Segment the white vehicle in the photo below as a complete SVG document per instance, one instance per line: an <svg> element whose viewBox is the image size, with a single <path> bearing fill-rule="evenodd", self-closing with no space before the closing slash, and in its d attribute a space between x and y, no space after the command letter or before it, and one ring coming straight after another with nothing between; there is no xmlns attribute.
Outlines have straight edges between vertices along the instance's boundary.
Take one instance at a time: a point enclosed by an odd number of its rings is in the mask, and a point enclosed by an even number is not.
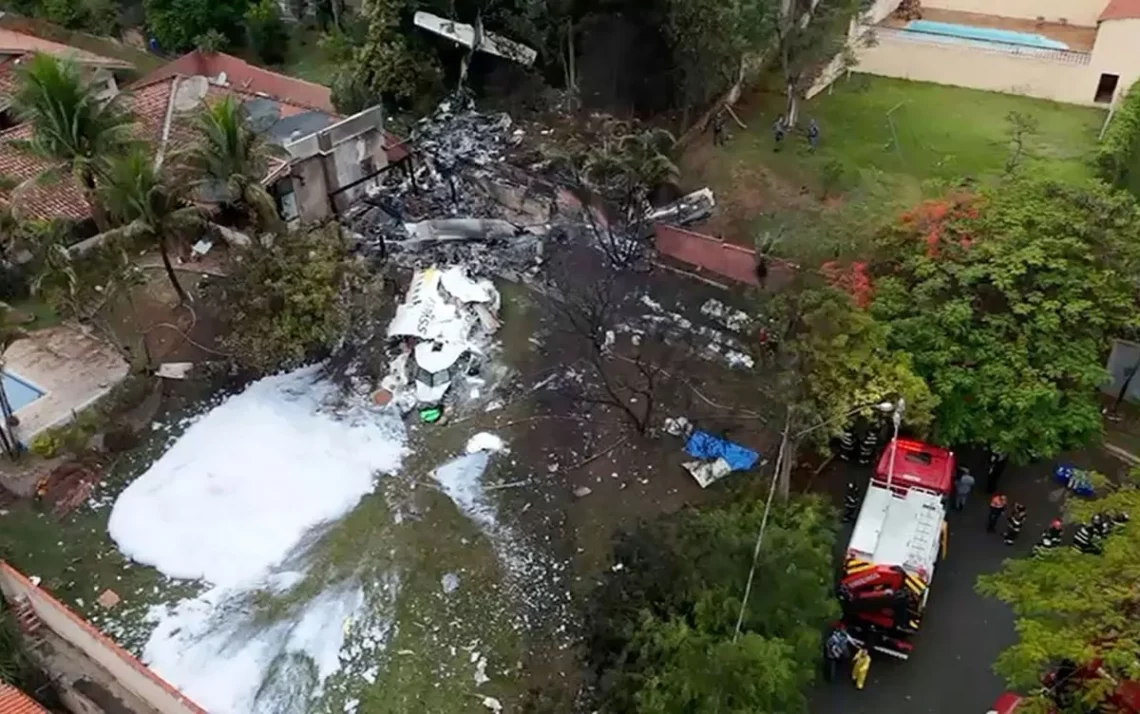
<svg viewBox="0 0 1140 714"><path fill-rule="evenodd" d="M472 280L461 266L453 266L442 270L434 266L415 273L404 301L399 307L387 331L389 338L401 339L405 350L393 363L393 373L385 386L396 394L403 387L413 387L415 405L433 405L441 402L455 379L465 373L476 360L483 356L491 335L499 326L497 315L502 300L490 280Z"/></svg>

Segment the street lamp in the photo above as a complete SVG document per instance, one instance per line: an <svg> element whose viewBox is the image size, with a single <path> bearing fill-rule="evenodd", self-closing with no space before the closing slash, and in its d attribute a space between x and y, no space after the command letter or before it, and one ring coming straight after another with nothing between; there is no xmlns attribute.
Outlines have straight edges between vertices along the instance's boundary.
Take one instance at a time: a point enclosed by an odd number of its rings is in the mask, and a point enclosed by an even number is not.
<svg viewBox="0 0 1140 714"><path fill-rule="evenodd" d="M891 446L891 456L888 469L887 482L887 488L890 489L893 478L897 448L897 442L902 418L905 411L905 401L901 396L898 400L897 405L893 405L893 413L892 418L894 430Z"/></svg>
<svg viewBox="0 0 1140 714"><path fill-rule="evenodd" d="M833 423L839 420L844 420L853 415L864 410L872 408L884 413L890 413L898 408L900 412L904 405L904 401L900 398L897 404L887 401L876 403L871 403L860 405L841 415L836 416L801 431L792 436L791 438L798 439L818 429ZM897 436L898 423L901 418L897 413L895 417L896 423L895 427Z"/></svg>
<svg viewBox="0 0 1140 714"><path fill-rule="evenodd" d="M845 413L819 423L794 435L788 435L791 419L791 407L789 407L779 451L776 459L773 475L753 553L752 564L749 572L734 631L733 642L739 637L753 584L758 557L761 549L772 503L778 484L784 480L783 475L786 470L790 475L789 459L787 453L789 439L798 439L809 433L841 419L845 419L865 409L873 408L883 413L893 413L894 429L896 443L905 404L901 396L896 403L885 401L861 405ZM892 450L891 473L894 465L894 454Z"/></svg>

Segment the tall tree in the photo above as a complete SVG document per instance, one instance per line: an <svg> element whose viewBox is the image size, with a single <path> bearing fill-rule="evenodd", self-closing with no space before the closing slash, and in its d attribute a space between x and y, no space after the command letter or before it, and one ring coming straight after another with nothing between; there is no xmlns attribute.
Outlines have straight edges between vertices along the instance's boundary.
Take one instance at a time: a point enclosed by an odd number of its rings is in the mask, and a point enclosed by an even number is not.
<svg viewBox="0 0 1140 714"><path fill-rule="evenodd" d="M693 108L705 106L732 88L738 93L747 67L759 65L771 56L780 9L780 0L668 0L665 28L672 50L672 59L676 66L680 92L680 107L685 115L682 126L689 126L688 116Z"/></svg>
<svg viewBox="0 0 1140 714"><path fill-rule="evenodd" d="M781 0L779 19L775 24L774 43L777 49L779 66L784 80L786 96L785 122L794 127L798 119L798 104L801 97L815 82L830 61L836 61L849 66L853 61L849 35L850 24L871 6L870 0Z"/></svg>
<svg viewBox="0 0 1140 714"><path fill-rule="evenodd" d="M351 251L338 224L333 223L311 231L294 231L282 236L270 245L254 245L246 250L242 261L236 263L222 286L231 329L224 343L241 367L263 373L296 366L327 357L356 322L366 320L358 310L374 313L380 298L374 290L375 284ZM367 293L368 301L357 299Z"/></svg>
<svg viewBox="0 0 1140 714"><path fill-rule="evenodd" d="M122 238L145 241L158 246L170 283L183 303L190 298L178 279L169 256L169 241L194 229L201 229L206 225L202 210L185 202L183 185L157 166L149 152L138 148L110 162L107 172L105 184L100 190L100 197L112 215L121 225L102 234L105 241L109 242Z"/></svg>
<svg viewBox="0 0 1140 714"><path fill-rule="evenodd" d="M982 444L1020 460L1048 456L1083 443L1101 429L1098 389L1107 377L1102 361L1111 337L1137 322L1137 282L1140 277L1140 212L1131 197L1099 185L1066 186L1044 181L1018 180L1003 183L978 195L960 195L922 204L881 237L873 313L889 326L890 346L911 353L915 367L939 399L934 426L940 442L951 444Z"/></svg>
<svg viewBox="0 0 1140 714"><path fill-rule="evenodd" d="M904 399L906 403L905 421L910 427L921 430L929 426L937 400L923 379L916 374L911 355L890 347L887 327L857 305L856 300L865 297L858 285L854 285L855 297L832 285L817 285L788 291L769 307L777 330L774 356L780 375L778 382L782 399L788 406L788 435L781 476L781 491L786 497L797 452L804 441L812 441L822 445L841 432L858 416L877 418L874 405ZM836 276L836 284L846 284L845 276Z"/></svg>
<svg viewBox="0 0 1140 714"><path fill-rule="evenodd" d="M1105 540L1103 555L1084 554L1062 547L1039 558L1007 560L1001 572L979 578L978 591L998 598L1013 607L1019 641L1004 651L995 662L995 670L1005 678L1010 688L1027 693L1026 711L1095 712L1117 690L1113 680L1140 680L1140 665L1135 654L1140 650L1140 561L1140 524L1133 522L1117 529ZM1094 501L1070 501L1067 507L1066 521L1087 523L1095 512L1140 513L1140 490L1128 485ZM1083 667L1099 662L1105 676L1071 677L1057 693L1074 700L1071 706L1060 705L1040 687L1041 676L1067 658Z"/></svg>
<svg viewBox="0 0 1140 714"><path fill-rule="evenodd" d="M822 627L838 613L833 594L831 552L835 536L833 515L815 499L800 499L773 509L766 529L765 544L756 562L756 578L766 585L754 591L738 638L734 634L746 574L752 561L755 538L765 516L763 499L742 499L728 508L684 512L647 524L621 539L615 547L615 560L623 566L620 573L606 578L595 595L589 640L590 662L599 676L599 710L640 714L743 714L757 712L806 712L806 690L817 672Z"/></svg>
<svg viewBox="0 0 1140 714"><path fill-rule="evenodd" d="M438 61L432 54L420 50L415 35L408 34L414 29L405 21L409 15L410 0L364 0L361 19L367 26L364 42L354 49L352 61L338 72L333 82L333 101L341 112L361 111L387 98L402 104L408 104L423 96L432 94L437 89L442 76Z"/></svg>
<svg viewBox="0 0 1140 714"><path fill-rule="evenodd" d="M18 148L51 164L52 168L31 180L40 183L57 179L61 173L71 173L82 189L99 229L107 228L106 216L95 195L99 176L109 158L122 154L132 142L131 133L133 118L121 107L119 95L106 99L98 98L99 87L91 83L75 62L45 54L37 54L17 68L19 84L12 101L21 119L31 124L32 139L13 142Z"/></svg>
<svg viewBox="0 0 1140 714"><path fill-rule="evenodd" d="M252 127L244 107L229 95L219 101L203 106L194 119L195 139L179 159L186 171L200 201L237 207L245 211L259 229L279 233L284 231L283 223L277 211L276 202L262 183L269 169L271 160L285 153Z"/></svg>
<svg viewBox="0 0 1140 714"><path fill-rule="evenodd" d="M243 42L244 27L243 18L250 4L250 0L143 0L149 32L157 39L163 50L170 52L182 52L194 47L198 38L214 30L225 36L229 45L237 45Z"/></svg>

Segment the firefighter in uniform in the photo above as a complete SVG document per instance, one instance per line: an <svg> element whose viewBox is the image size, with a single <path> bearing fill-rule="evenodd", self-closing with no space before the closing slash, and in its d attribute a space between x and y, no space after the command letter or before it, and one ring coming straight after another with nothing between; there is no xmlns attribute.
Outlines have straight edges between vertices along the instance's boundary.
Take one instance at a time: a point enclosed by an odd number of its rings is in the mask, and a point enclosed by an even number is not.
<svg viewBox="0 0 1140 714"><path fill-rule="evenodd" d="M1034 547L1033 552L1034 557L1039 557L1044 553L1060 545L1063 537L1063 523L1058 519L1054 519L1047 530L1043 533L1041 538Z"/></svg>
<svg viewBox="0 0 1140 714"><path fill-rule="evenodd" d="M1091 523L1094 538L1101 540L1108 537L1111 531L1112 525L1111 519L1106 514L1098 513L1093 516Z"/></svg>
<svg viewBox="0 0 1140 714"><path fill-rule="evenodd" d="M1007 525L1004 537L1004 543L1007 545L1013 545L1022 530L1026 516L1026 508L1022 503L1017 503L1007 521Z"/></svg>
<svg viewBox="0 0 1140 714"><path fill-rule="evenodd" d="M1081 524L1073 536L1072 549L1078 552L1088 554L1100 554L1102 551L1096 531L1091 524Z"/></svg>
<svg viewBox="0 0 1140 714"><path fill-rule="evenodd" d="M871 662L871 657L867 647L860 647L854 655L852 665L852 678L857 689L863 690L864 686Z"/></svg>
<svg viewBox="0 0 1140 714"><path fill-rule="evenodd" d="M869 428L860 442L859 449L858 463L862 465L867 465L871 464L878 442L878 430L875 428Z"/></svg>
<svg viewBox="0 0 1140 714"><path fill-rule="evenodd" d="M851 461L854 455L856 436L853 426L843 432L839 438L839 457L846 461Z"/></svg>
<svg viewBox="0 0 1140 714"><path fill-rule="evenodd" d="M851 522L855 520L859 506L858 487L854 481L850 481L847 485L846 492L844 498L844 509L843 522Z"/></svg>

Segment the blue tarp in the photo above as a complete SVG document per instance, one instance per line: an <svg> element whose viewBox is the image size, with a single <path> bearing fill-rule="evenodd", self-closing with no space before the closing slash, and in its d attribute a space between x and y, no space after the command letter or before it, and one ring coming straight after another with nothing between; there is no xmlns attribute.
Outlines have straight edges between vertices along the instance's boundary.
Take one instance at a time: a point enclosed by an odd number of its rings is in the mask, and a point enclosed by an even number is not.
<svg viewBox="0 0 1140 714"><path fill-rule="evenodd" d="M705 431L695 430L689 438L685 448L686 452L696 458L703 460L714 460L722 457L734 471L751 469L759 460L759 453L755 451L736 443L728 441Z"/></svg>

